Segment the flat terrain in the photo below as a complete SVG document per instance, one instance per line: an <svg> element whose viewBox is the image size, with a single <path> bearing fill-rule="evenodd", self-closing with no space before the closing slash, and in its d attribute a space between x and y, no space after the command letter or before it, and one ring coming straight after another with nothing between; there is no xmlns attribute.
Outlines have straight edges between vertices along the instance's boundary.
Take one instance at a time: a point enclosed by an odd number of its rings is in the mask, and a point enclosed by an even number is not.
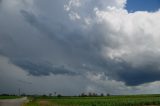
<svg viewBox="0 0 160 106"><path fill-rule="evenodd" d="M129 96L113 96L95 97L43 97L41 96L33 97L31 101L25 104L24 106L160 106L160 95L131 95Z"/></svg>
<svg viewBox="0 0 160 106"><path fill-rule="evenodd" d="M27 102L27 97L22 97L24 98L11 99L0 99L0 106L21 106L26 100Z"/></svg>
<svg viewBox="0 0 160 106"><path fill-rule="evenodd" d="M3 99L13 99L22 98L19 96L7 96L9 95L5 96L0 95L0 100Z"/></svg>

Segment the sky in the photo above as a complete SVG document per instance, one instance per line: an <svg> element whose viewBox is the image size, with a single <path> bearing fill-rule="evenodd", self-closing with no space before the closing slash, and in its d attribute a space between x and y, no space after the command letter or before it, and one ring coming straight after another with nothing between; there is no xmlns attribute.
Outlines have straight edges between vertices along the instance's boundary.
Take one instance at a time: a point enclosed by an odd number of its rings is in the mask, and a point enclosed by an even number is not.
<svg viewBox="0 0 160 106"><path fill-rule="evenodd" d="M158 0L127 0L127 2L126 9L130 12L141 11L145 11L154 12L158 10L160 6L160 1Z"/></svg>
<svg viewBox="0 0 160 106"><path fill-rule="evenodd" d="M24 0L0 0L0 79L0 94L6 93L13 94L18 94L18 90L21 89L21 93L32 94L47 94L57 92L57 94L68 95L78 95L82 93L94 92L100 94L100 93L121 94L151 94L160 93L160 41L159 43L160 35L160 9L159 11L160 5L158 0L86 0Z"/></svg>

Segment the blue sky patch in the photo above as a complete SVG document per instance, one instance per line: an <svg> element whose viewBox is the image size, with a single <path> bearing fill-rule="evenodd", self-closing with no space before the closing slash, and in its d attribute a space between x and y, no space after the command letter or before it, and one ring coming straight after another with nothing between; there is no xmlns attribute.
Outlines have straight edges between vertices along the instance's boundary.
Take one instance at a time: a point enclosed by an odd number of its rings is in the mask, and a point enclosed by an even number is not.
<svg viewBox="0 0 160 106"><path fill-rule="evenodd" d="M160 0L127 0L127 3L126 8L129 12L142 11L147 11L152 12L157 11L160 7Z"/></svg>

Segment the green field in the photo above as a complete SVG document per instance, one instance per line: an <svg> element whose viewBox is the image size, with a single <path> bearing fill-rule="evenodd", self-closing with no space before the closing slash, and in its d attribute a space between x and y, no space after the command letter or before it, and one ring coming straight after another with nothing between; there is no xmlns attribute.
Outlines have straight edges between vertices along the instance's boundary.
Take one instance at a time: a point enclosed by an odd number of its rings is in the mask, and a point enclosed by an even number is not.
<svg viewBox="0 0 160 106"><path fill-rule="evenodd" d="M0 96L0 99L13 99L20 98L20 96Z"/></svg>
<svg viewBox="0 0 160 106"><path fill-rule="evenodd" d="M118 96L100 97L58 97L35 97L31 99L31 101L26 104L23 105L26 106L148 106L160 106L160 95L138 95L136 96Z"/></svg>

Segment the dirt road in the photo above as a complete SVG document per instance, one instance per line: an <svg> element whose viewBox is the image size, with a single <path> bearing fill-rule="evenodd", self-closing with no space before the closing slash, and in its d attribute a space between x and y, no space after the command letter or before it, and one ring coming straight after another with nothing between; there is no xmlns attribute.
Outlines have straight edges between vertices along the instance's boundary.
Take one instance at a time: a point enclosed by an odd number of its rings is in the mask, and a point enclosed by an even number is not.
<svg viewBox="0 0 160 106"><path fill-rule="evenodd" d="M23 97L25 98L15 99L10 99L0 100L0 106L21 106L22 104L23 103L27 101L27 97Z"/></svg>

